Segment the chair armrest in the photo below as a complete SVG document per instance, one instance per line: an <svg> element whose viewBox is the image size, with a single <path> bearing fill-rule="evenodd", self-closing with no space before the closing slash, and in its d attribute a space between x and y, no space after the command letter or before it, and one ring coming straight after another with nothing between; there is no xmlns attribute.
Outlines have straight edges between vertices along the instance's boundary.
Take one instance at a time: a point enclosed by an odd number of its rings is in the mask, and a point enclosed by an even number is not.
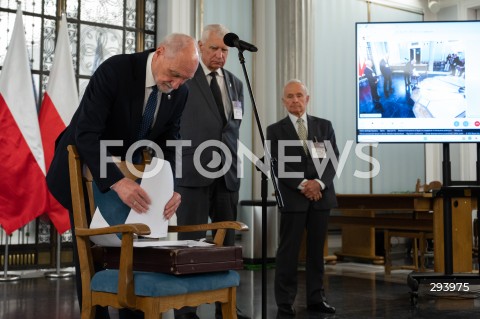
<svg viewBox="0 0 480 319"><path fill-rule="evenodd" d="M190 225L174 226L173 225L168 227L168 232L186 232L205 231L212 230L227 229L231 229L241 231L248 231L248 226L242 222L234 221L225 221L223 222L217 222L205 224Z"/></svg>
<svg viewBox="0 0 480 319"><path fill-rule="evenodd" d="M147 225L138 223L139 224L124 224L106 227L92 229L90 228L83 228L75 227L75 234L79 236L91 236L107 234L122 233L134 233L140 235L146 235L150 234L150 229Z"/></svg>

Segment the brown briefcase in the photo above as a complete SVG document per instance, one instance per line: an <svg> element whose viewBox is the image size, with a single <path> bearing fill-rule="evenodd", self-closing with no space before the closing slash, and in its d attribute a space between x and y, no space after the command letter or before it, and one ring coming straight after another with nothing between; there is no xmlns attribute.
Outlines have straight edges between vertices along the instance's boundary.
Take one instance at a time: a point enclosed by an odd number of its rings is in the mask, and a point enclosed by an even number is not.
<svg viewBox="0 0 480 319"><path fill-rule="evenodd" d="M242 246L219 246L197 247L173 246L163 247L135 247L133 254L133 269L139 271L163 272L177 275L219 271L243 269ZM103 247L103 265L106 269L119 268L120 252L120 247Z"/></svg>

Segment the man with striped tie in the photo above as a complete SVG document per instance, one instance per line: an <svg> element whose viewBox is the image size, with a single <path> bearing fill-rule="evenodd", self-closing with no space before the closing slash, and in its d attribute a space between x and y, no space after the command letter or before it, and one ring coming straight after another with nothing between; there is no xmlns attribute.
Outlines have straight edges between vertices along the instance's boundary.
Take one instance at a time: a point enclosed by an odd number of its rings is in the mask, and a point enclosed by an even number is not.
<svg viewBox="0 0 480 319"><path fill-rule="evenodd" d="M324 294L323 282L324 266L323 249L327 232L330 209L337 205L333 179L336 171L329 157L335 156L338 160L338 154L333 127L330 121L305 114L309 98L307 87L297 79L288 81L284 87L282 101L289 114L285 118L267 127L267 138L271 143L271 155L278 160L276 170L279 188L283 198L284 206L281 210L279 237L279 245L276 257L276 269L274 289L279 318L295 317L294 303L297 291L297 272L298 260L293 256L298 256L304 231L307 235L306 244L306 290L307 310L312 313L335 313L335 308L329 305ZM328 161L324 169L322 163Z"/></svg>

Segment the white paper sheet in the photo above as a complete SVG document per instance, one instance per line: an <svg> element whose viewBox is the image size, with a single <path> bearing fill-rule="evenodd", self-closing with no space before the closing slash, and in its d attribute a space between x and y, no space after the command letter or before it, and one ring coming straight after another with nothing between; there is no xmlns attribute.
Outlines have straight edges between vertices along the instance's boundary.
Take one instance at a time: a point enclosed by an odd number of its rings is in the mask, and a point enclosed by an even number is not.
<svg viewBox="0 0 480 319"><path fill-rule="evenodd" d="M205 246L209 246L214 245L205 241L185 240L169 240L169 237L164 239L140 239L134 240L133 247L150 247L173 246L198 247ZM91 240L96 244L101 246L110 247L121 247L121 239L115 234L107 234L105 235L91 236ZM98 207L91 222L90 228L97 228L108 227L109 225L103 217L99 210L98 211Z"/></svg>
<svg viewBox="0 0 480 319"><path fill-rule="evenodd" d="M134 223L142 223L148 225L151 231L151 234L144 237L159 238L166 237L168 232L168 221L163 217L164 208L173 195L173 173L169 162L158 158L154 157L149 165L146 166L143 176L147 176L147 178L143 177L140 185L148 194L151 200L151 204L149 209L146 213L138 214L132 209L129 214L125 223L127 224ZM157 170L161 167L160 171L157 173L153 172ZM153 175L149 177L148 175Z"/></svg>
<svg viewBox="0 0 480 319"><path fill-rule="evenodd" d="M173 174L169 162L157 158L153 158L151 164L147 165L142 179L141 184L150 197L152 202L147 213L139 214L132 210L130 212L125 223L142 223L150 226L151 234L147 237L156 238L166 237L168 232L168 221L163 217L164 207L173 194ZM106 235L92 236L91 239L94 243L104 246L121 246L121 240L115 233ZM95 228L108 227L109 225L97 207L89 228ZM172 245L173 242L177 243L179 246L181 242L172 241L159 240L155 241L138 241L138 247ZM137 246L137 242L133 245ZM155 173L158 169L160 171ZM185 243L182 245L189 245Z"/></svg>

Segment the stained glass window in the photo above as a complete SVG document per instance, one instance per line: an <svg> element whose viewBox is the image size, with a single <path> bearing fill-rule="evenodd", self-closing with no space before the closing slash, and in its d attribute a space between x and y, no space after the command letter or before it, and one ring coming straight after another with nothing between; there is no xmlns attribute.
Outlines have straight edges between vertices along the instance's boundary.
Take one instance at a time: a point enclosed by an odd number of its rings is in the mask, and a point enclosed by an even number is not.
<svg viewBox="0 0 480 319"><path fill-rule="evenodd" d="M145 0L137 6L137 0L24 0L21 3L28 52L31 66L37 104L39 106L48 82L49 71L53 61L59 15L63 7L67 16L68 30L70 39L73 63L78 80L80 97L89 79L99 64L109 57L117 54L141 51L155 47L156 0ZM17 4L17 0L0 0L0 55L0 72L3 65L15 18Z"/></svg>

